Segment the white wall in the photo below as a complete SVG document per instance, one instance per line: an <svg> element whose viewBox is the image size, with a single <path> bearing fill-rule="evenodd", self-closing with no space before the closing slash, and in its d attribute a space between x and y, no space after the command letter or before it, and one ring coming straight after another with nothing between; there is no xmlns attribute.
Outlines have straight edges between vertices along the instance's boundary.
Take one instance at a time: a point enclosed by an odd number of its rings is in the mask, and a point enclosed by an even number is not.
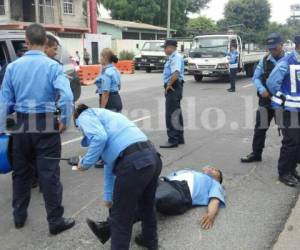
<svg viewBox="0 0 300 250"><path fill-rule="evenodd" d="M92 54L91 43L94 42L98 42L99 53L98 57L100 58L100 54L103 48L112 48L112 42L111 35L93 34L85 34L84 45L84 49L85 47L90 54L92 59Z"/></svg>
<svg viewBox="0 0 300 250"><path fill-rule="evenodd" d="M83 46L84 46L83 42L83 38L60 38L61 41L64 47L67 49L71 56L75 56L76 51L79 51L81 58L81 62L82 64L83 54Z"/></svg>

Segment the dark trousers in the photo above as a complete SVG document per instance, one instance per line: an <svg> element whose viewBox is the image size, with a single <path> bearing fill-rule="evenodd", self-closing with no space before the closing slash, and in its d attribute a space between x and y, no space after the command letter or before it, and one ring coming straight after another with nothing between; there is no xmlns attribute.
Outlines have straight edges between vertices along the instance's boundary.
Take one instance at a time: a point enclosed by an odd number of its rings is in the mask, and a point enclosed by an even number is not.
<svg viewBox="0 0 300 250"><path fill-rule="evenodd" d="M272 120L275 119L275 113L274 109L272 109L270 101L264 98L260 97L259 102L259 107L257 111L256 112L256 122L254 131L253 144L252 143L253 152L258 155L261 155L265 146L266 133L270 126Z"/></svg>
<svg viewBox="0 0 300 250"><path fill-rule="evenodd" d="M139 208L139 212L141 216L142 226L142 233L145 240L149 247L157 247L158 243L155 207L155 195L159 177L162 167L162 163L160 158L154 148L149 148L138 151L122 158L117 164L114 171L116 176L113 197L113 206L110 213L111 239L111 250L128 250L132 232L132 228L136 215L136 209Z"/></svg>
<svg viewBox="0 0 300 250"><path fill-rule="evenodd" d="M230 69L230 77L229 75L230 83L230 87L231 89L235 90L236 81L236 77L238 69L234 68L235 69Z"/></svg>
<svg viewBox="0 0 300 250"><path fill-rule="evenodd" d="M116 92L117 93L110 93L108 101L106 108L107 109L116 112L121 112L123 108L122 100L120 94ZM101 100L102 96L101 94L99 97L99 101L101 105Z"/></svg>
<svg viewBox="0 0 300 250"><path fill-rule="evenodd" d="M88 58L84 58L85 64L88 65L89 65L89 63L90 59Z"/></svg>
<svg viewBox="0 0 300 250"><path fill-rule="evenodd" d="M62 206L62 186L60 182L60 171L59 160L48 160L44 157L50 157L61 158L61 140L59 132L39 133L31 133L24 131L19 133L13 132L13 201L14 217L16 221L23 221L27 215L27 210L30 200L32 179L35 172L32 166L32 159L35 159L34 167L37 169L39 185L43 191L48 223L53 224L59 223L61 221L64 210ZM37 124L43 124L44 121L40 122L39 118L37 118ZM18 123L22 123L19 119Z"/></svg>
<svg viewBox="0 0 300 250"><path fill-rule="evenodd" d="M300 113L294 112L284 111L282 116L283 120L282 129L281 127L283 137L281 150L280 151L280 155L278 165L278 171L280 176L292 173L296 168L300 153Z"/></svg>
<svg viewBox="0 0 300 250"><path fill-rule="evenodd" d="M173 85L175 90L175 91L170 90L165 96L166 100L165 104L166 108L166 115L165 115L168 139L169 143L179 143L184 140L184 128L182 111L181 106L181 102L183 94L183 82L178 81Z"/></svg>

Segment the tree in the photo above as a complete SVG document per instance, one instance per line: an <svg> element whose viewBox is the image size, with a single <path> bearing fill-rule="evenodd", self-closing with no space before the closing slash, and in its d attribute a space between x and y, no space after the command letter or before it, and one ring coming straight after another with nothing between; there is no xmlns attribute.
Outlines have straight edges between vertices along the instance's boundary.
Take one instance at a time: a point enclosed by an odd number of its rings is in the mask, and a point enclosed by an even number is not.
<svg viewBox="0 0 300 250"><path fill-rule="evenodd" d="M196 32L213 32L217 31L217 26L215 22L211 19L206 17L199 17L197 18L189 19L187 26L188 29L190 34L192 34Z"/></svg>
<svg viewBox="0 0 300 250"><path fill-rule="evenodd" d="M111 11L112 18L116 19L134 21L142 22L162 26L167 26L167 17L168 1L166 0L102 0L103 6ZM190 12L194 13L205 7L210 0L172 0L171 27L173 29L178 30L177 35L183 35L185 32L185 28L188 20L187 16Z"/></svg>
<svg viewBox="0 0 300 250"><path fill-rule="evenodd" d="M240 32L245 42L256 42L260 39L259 34L260 32L265 30L268 26L271 13L271 8L270 3L266 0L230 0L225 7L225 13L224 11L225 20L223 21L228 27L232 26L240 28L234 28ZM241 26L235 26L239 24Z"/></svg>

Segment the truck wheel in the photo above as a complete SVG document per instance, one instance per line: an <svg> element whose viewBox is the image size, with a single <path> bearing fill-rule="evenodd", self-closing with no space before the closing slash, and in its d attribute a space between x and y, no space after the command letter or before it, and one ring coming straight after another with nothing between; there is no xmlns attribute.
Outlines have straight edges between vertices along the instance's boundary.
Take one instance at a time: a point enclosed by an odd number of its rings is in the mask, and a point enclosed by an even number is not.
<svg viewBox="0 0 300 250"><path fill-rule="evenodd" d="M151 73L152 69L150 68L146 68L146 72L149 73Z"/></svg>
<svg viewBox="0 0 300 250"><path fill-rule="evenodd" d="M203 75L194 75L194 78L196 82L201 82L203 78Z"/></svg>

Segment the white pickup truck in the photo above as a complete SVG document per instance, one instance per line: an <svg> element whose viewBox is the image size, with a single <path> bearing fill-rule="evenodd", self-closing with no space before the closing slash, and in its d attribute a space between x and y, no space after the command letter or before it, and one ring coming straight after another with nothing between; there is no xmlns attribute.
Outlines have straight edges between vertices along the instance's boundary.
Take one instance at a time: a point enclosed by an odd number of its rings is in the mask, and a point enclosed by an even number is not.
<svg viewBox="0 0 300 250"><path fill-rule="evenodd" d="M220 77L222 76L227 77L229 74L229 61L227 53L229 53L230 49L230 44L235 42L238 46L238 50L240 54L239 63L239 71L245 71L248 77L252 77L256 66L260 59L264 56L265 52L248 52L243 50L243 45L240 36L233 34L229 34L227 35L204 35L195 37L192 43L188 61L188 70L189 74L194 75L194 77L197 82L201 82L204 77Z"/></svg>

